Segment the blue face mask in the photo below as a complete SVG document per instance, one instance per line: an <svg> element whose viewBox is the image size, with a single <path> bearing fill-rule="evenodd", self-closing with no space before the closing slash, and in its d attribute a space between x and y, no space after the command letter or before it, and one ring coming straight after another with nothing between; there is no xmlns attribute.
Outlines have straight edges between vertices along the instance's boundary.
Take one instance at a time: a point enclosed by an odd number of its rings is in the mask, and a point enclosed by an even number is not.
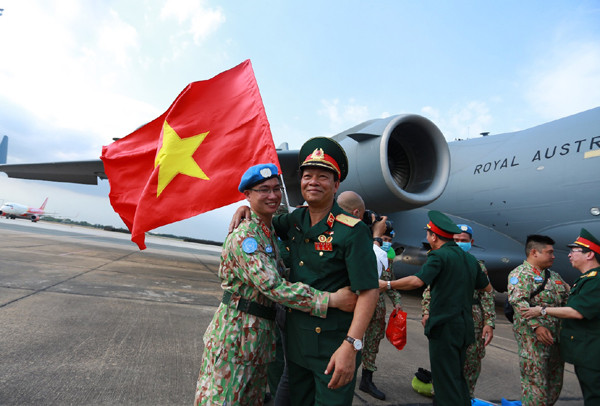
<svg viewBox="0 0 600 406"><path fill-rule="evenodd" d="M456 243L463 251L467 252L471 249L472 245L470 242L456 242Z"/></svg>
<svg viewBox="0 0 600 406"><path fill-rule="evenodd" d="M391 242L384 242L383 241L381 249L382 248L385 252L386 250L386 252L390 250L391 246Z"/></svg>

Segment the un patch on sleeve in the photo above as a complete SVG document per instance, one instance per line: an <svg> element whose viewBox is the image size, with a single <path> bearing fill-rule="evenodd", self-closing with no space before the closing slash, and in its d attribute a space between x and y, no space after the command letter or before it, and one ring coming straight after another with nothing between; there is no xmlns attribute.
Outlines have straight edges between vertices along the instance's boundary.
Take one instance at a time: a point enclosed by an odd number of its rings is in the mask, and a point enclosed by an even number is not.
<svg viewBox="0 0 600 406"><path fill-rule="evenodd" d="M519 281L519 279L515 276L514 276L510 278L510 282L512 285L516 285Z"/></svg>
<svg viewBox="0 0 600 406"><path fill-rule="evenodd" d="M242 248L245 253L250 254L255 252L258 246L258 245L257 241L253 238L251 237L247 237L242 243Z"/></svg>

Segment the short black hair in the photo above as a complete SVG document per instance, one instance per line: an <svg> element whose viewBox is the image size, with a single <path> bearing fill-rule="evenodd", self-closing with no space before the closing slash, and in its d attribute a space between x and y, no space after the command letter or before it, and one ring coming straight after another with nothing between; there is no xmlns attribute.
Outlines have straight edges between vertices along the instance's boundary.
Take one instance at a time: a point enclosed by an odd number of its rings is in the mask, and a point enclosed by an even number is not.
<svg viewBox="0 0 600 406"><path fill-rule="evenodd" d="M453 241L453 238L449 238L442 236L439 234L434 232L434 231L427 229L426 231L435 235L436 235L437 238L444 242L448 242Z"/></svg>
<svg viewBox="0 0 600 406"><path fill-rule="evenodd" d="M535 234L527 236L525 247L525 252L528 257L532 249L537 249L535 250L541 251L545 246L550 245L554 246L555 241L548 236Z"/></svg>

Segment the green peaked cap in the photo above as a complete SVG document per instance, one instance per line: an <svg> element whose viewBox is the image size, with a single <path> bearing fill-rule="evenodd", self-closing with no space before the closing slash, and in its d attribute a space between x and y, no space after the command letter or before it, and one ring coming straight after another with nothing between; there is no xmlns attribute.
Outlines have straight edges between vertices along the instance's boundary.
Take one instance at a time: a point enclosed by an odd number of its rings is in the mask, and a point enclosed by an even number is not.
<svg viewBox="0 0 600 406"><path fill-rule="evenodd" d="M444 214L440 212L435 210L428 211L428 217L430 222L425 229L441 235L448 238L452 238L452 236L444 235L438 231L441 230L446 233L451 235L458 234L462 233L461 229L448 217Z"/></svg>
<svg viewBox="0 0 600 406"><path fill-rule="evenodd" d="M568 247L583 247L588 249L600 255L600 241L592 235L589 231L584 228L582 228L578 237L574 243L568 245Z"/></svg>
<svg viewBox="0 0 600 406"><path fill-rule="evenodd" d="M338 174L340 181L342 181L346 178L348 171L348 160L344 150L341 145L331 138L321 137L316 137L310 139L303 144L299 153L299 160L300 168L315 166L325 168Z"/></svg>

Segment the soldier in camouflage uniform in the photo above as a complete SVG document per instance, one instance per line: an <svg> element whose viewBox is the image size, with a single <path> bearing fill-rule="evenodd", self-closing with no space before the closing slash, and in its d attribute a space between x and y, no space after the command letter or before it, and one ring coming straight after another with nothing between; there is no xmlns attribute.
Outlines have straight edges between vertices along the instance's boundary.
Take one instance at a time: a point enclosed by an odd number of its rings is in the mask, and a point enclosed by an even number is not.
<svg viewBox="0 0 600 406"><path fill-rule="evenodd" d="M381 400L385 400L385 394L376 387L372 380L372 373L377 370L375 362L380 342L385 335L386 315L385 296L380 294L374 313L365 333L362 354L363 369L359 389ZM377 258L379 279L386 281L392 281L392 275L387 250L383 250L384 239L389 240L387 247L391 248L391 242L394 231L390 221L386 221L385 215L379 222L372 223L374 240L373 248ZM337 203L344 210L358 218L363 218L365 211L365 205L363 200L357 193L350 191L345 191L338 196ZM401 310L401 294L394 290L388 290L387 294L396 308ZM384 224L386 228L383 234L379 237Z"/></svg>
<svg viewBox="0 0 600 406"><path fill-rule="evenodd" d="M562 388L564 364L559 352L560 319L548 315L532 318L528 320L523 317L520 309L536 306L549 306L556 307L564 305L568 297L570 288L557 273L547 269L552 265L554 258L553 240L548 236L532 235L527 237L526 248L527 260L508 275L508 299L515 312L514 317L513 330L518 346L520 366L522 402L523 406L544 406L553 405L558 399ZM548 277L540 293L531 298L532 293L544 283L548 271Z"/></svg>
<svg viewBox="0 0 600 406"><path fill-rule="evenodd" d="M341 295L346 295L345 291L330 293L318 291L302 283L291 284L282 279L278 270L279 254L274 231L271 224L271 217L281 202L281 189L277 176L277 167L272 164L263 164L252 167L244 174L239 189L244 192L252 210L250 218L243 222L224 242L219 273L225 293L222 301L204 335L204 350L201 368L196 388L195 405L262 405L266 380L266 368L268 363L273 360L275 351L275 330L273 300L319 317L326 317L328 306L338 305Z"/></svg>
<svg viewBox="0 0 600 406"><path fill-rule="evenodd" d="M474 324L475 342L467 347L466 358L463 371L469 388L471 398L474 398L474 392L477 381L481 371L481 362L485 355L485 347L492 341L496 317L494 297L493 292L480 291L476 290L473 295L472 313ZM472 237L473 233L471 227L465 224L457 224L463 233L454 235L454 240L464 251L468 252L474 241ZM423 293L422 307L423 317L422 322L424 326L429 316L429 310L431 298L431 288L428 286ZM487 274L483 261L479 261L482 270Z"/></svg>

